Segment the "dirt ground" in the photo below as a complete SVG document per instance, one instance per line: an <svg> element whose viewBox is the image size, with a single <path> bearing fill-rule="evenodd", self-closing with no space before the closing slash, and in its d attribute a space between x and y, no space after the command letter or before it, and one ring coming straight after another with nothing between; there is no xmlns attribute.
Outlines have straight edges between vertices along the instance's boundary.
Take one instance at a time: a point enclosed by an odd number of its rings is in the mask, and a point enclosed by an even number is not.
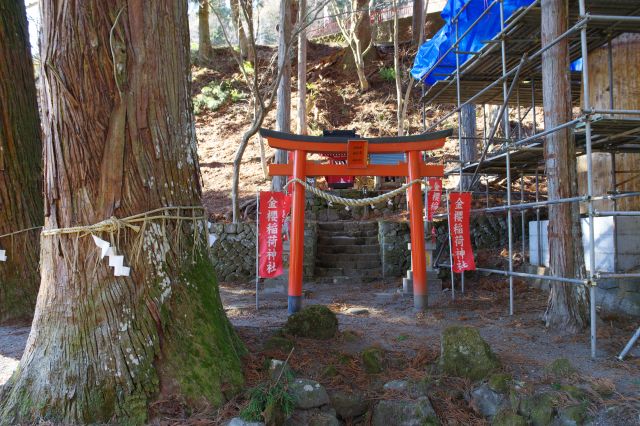
<svg viewBox="0 0 640 426"><path fill-rule="evenodd" d="M481 277L467 280L466 293L456 292L456 300L452 300L450 290L430 294L428 312L417 314L412 310L412 298L400 294L400 280L375 283L304 284L308 295L304 304L326 304L338 315L340 333L329 341L297 338L289 363L299 376L319 380L329 391L338 389L364 393L372 401L385 397L381 384L394 379L419 379L427 377L439 354L441 331L450 325L467 325L476 327L499 357L505 371L512 374L522 392L527 393L552 385L543 368L557 358L568 358L579 372L575 380L584 385L603 383L615 387L615 392L610 398L597 400L590 409L593 414L601 413L604 407L616 407L623 416L619 421L595 424L640 424L640 347L635 347L623 363L614 358L638 325L632 321L611 318L598 321L598 356L594 361L590 356L588 333L567 335L547 330L541 320L546 304L546 293L516 282L515 316L508 316L508 291L503 279ZM245 362L245 374L248 388L266 379L265 360L271 358L285 359L288 354L277 350L265 350L263 344L285 323L287 316L287 299L284 293L260 293L260 307L256 312L254 283L222 283L220 287L221 296L228 316L249 349ZM445 377L436 377L430 399L444 424L486 424L486 420L474 412L464 396L473 386L468 381ZM24 324L0 326L0 386L8 379L17 365L27 340L29 327ZM378 346L386 350L390 360L388 368L381 374L371 375L364 372L359 355L363 349L371 346ZM193 422L171 421L166 424L216 424L237 414L245 400L240 396L215 413L200 414ZM351 308L365 309L365 313L348 313ZM328 375L329 368L335 371Z"/></svg>
<svg viewBox="0 0 640 426"><path fill-rule="evenodd" d="M0 326L0 387L7 381L17 366L24 349L30 329L30 324L20 323L15 324Z"/></svg>
<svg viewBox="0 0 640 426"><path fill-rule="evenodd" d="M467 280L465 295L456 292L456 300L452 300L449 290L430 294L429 311L425 314L416 314L412 308L412 299L399 293L400 280L385 283L320 285L304 284L311 293L305 304L326 304L336 313L339 321L340 335L329 342L298 338L290 362L292 367L300 376L317 380L328 388L364 392L373 400L383 397L381 385L390 379L423 379L439 355L441 331L451 325L476 326L501 360L504 370L513 375L524 393L552 385L544 371L545 366L558 358L568 358L579 372L577 382L590 384L606 383L615 387L616 393L609 400L601 400L590 408L594 414L606 407L619 406L625 414L621 420L596 424L640 424L640 348L636 347L623 363L615 358L638 324L617 319L600 320L598 326L598 357L591 360L588 333L565 335L545 329L541 318L545 308L547 296L543 291L516 282L515 316L508 316L508 289L504 280L491 277L481 277L476 280ZM287 298L283 293L260 294L260 308L256 312L254 284L222 283L221 294L229 317L247 344L257 370L247 373L249 381L261 379L260 367L266 357L283 358L287 354L264 350L262 344L285 323L287 316ZM457 388L463 394L471 389L469 382L440 377L440 389L430 396L436 411L445 424L486 424L485 420L474 412L463 398L451 398L451 388ZM383 374L372 377L361 369L359 353L371 345L380 346L391 354L392 364ZM366 314L349 314L348 309L361 308L368 310ZM327 367L337 367L338 374L331 377L326 376Z"/></svg>

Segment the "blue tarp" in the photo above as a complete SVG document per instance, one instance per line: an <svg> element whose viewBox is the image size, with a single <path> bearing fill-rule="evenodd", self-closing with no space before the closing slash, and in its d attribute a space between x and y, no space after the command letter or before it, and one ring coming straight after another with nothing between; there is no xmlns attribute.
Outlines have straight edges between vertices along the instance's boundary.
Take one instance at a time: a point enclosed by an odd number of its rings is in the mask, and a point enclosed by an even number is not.
<svg viewBox="0 0 640 426"><path fill-rule="evenodd" d="M413 77L420 80L428 74L424 82L430 85L454 72L456 67L456 58L453 51L446 55L436 68L432 69L438 61L456 41L456 27L452 20L458 13L464 5L468 3L467 7L461 12L458 18L458 37L462 36L493 2L489 0L450 0L440 13L446 24L435 34L433 38L423 44L417 53L411 73ZM484 45L483 41L491 39L500 31L500 11L499 4L495 3L491 8L460 42L456 50L466 52L478 52ZM530 5L535 0L503 0L505 22L517 9ZM459 54L460 66L469 58L469 54Z"/></svg>

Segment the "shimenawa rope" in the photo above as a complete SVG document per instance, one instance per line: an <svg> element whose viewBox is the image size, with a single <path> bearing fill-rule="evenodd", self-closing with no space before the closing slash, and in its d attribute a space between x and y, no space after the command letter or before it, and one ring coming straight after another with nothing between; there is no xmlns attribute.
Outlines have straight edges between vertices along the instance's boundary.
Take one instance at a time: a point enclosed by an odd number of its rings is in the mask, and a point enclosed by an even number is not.
<svg viewBox="0 0 640 426"><path fill-rule="evenodd" d="M390 199L403 192L412 185L422 183L422 179L416 179L409 182L396 189L380 195L373 197L361 199L351 199L337 196L321 190L298 178L293 178L286 183L285 188L289 186L292 183L298 183L304 186L306 190L310 191L311 193L332 203L341 204L350 207L354 207L370 205L381 203Z"/></svg>

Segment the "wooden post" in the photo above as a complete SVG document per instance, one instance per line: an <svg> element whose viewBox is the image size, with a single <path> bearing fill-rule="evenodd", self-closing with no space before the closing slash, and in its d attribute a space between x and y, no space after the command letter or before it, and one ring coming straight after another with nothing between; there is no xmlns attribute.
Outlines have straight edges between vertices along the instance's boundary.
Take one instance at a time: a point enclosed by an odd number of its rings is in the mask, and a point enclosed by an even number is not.
<svg viewBox="0 0 640 426"><path fill-rule="evenodd" d="M293 196L290 249L289 265L288 300L288 314L293 314L301 309L302 298L303 261L304 255L304 225L305 203L305 191L304 186L297 182L293 184ZM302 150L295 150L294 153L293 163L294 177L304 181L306 178L305 166L306 160L306 152Z"/></svg>
<svg viewBox="0 0 640 426"><path fill-rule="evenodd" d="M408 195L410 214L411 248L411 253L413 273L413 282L414 308L418 310L426 310L428 303L426 272L425 244L424 225L422 214L423 207L421 189L420 185L414 184L408 190ZM420 171L421 151L408 151L408 180L412 181L420 178Z"/></svg>

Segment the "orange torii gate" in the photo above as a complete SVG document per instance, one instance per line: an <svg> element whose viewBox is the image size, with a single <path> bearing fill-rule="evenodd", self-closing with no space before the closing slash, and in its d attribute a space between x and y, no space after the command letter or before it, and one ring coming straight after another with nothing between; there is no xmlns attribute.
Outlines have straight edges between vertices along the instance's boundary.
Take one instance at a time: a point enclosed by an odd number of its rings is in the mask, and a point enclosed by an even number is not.
<svg viewBox="0 0 640 426"><path fill-rule="evenodd" d="M270 147L284 150L293 151L293 164L270 164L269 169L270 176L292 176L303 181L309 176L392 176L407 177L407 182L426 177L442 177L445 168L441 165L425 164L421 158L422 152L437 149L443 147L446 137L451 136L452 131L448 130L411 136L370 138L335 136L304 136L264 129L260 129L260 135L266 138ZM288 313L292 314L300 310L302 303L302 277L303 279L305 188L301 183L294 182L290 245L288 292ZM413 276L414 307L420 311L427 308L427 281L422 197L420 185L413 184L407 190L410 213L411 245ZM369 165L369 153L406 153L408 161L395 165ZM306 159L307 153L347 153L347 165L330 164L319 164Z"/></svg>

